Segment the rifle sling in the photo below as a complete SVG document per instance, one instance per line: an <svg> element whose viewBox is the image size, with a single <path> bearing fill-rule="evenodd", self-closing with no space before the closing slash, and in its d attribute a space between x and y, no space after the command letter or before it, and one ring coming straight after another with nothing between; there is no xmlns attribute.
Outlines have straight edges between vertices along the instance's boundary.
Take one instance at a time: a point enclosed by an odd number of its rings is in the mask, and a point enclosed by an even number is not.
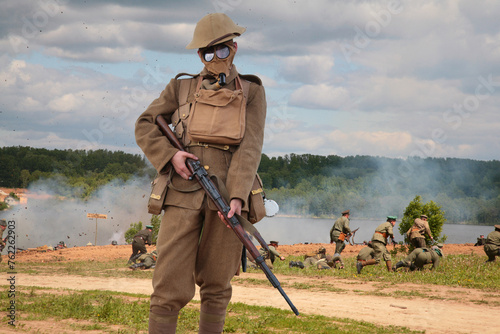
<svg viewBox="0 0 500 334"><path fill-rule="evenodd" d="M227 189L224 184L219 178L219 177L215 175L211 175L210 177L214 183L217 187L221 195L226 201L228 203L230 203L229 198L229 194ZM250 233L254 237L259 233L257 229L246 219L240 215L236 214L237 217L242 226L246 232Z"/></svg>

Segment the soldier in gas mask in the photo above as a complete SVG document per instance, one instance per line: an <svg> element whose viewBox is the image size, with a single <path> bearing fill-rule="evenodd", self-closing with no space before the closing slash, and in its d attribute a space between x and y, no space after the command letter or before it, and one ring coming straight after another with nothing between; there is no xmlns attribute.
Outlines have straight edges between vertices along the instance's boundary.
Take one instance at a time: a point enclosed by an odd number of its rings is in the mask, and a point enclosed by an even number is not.
<svg viewBox="0 0 500 334"><path fill-rule="evenodd" d="M234 233L221 222L215 207L195 180L190 179L191 173L185 163L187 158L199 160L211 176L218 178L227 190L230 209L228 216L236 214L247 216L249 195L260 162L264 133L266 110L265 92L260 79L256 76L239 74L233 62L239 46L233 39L244 33L246 29L237 25L225 13L208 14L197 23L192 40L188 45L187 49L196 49L204 68L199 74L183 78L179 75L171 80L159 97L152 103L136 122L136 141L157 171L161 172L170 168L172 177L162 206L164 213L157 241L158 260L156 264L153 280L154 291L151 297L149 324L149 333L175 333L178 313L195 295L195 284L199 286L201 303L199 333L220 333L223 329L227 305L231 297L231 279L239 268L242 251L242 245ZM176 136L186 149L186 152L177 150L161 132L156 122L157 115L162 115L175 129Z"/></svg>

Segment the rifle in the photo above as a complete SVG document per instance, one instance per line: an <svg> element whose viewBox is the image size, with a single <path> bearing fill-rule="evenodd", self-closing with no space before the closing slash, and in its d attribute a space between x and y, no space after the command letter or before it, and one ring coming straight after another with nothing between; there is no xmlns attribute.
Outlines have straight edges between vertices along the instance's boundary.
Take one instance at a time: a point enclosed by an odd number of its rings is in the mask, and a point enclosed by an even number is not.
<svg viewBox="0 0 500 334"><path fill-rule="evenodd" d="M351 246L355 244L354 242L354 238L355 234L359 228L358 226L358 228L352 231L346 236L346 238L348 242Z"/></svg>
<svg viewBox="0 0 500 334"><path fill-rule="evenodd" d="M298 311L286 294L280 285L278 280L268 267L263 257L257 249L241 224L245 224L245 226L264 248L269 251L267 244L255 228L251 223L246 224L243 217L235 215L228 219L230 207L217 188L209 176L205 168L201 166L200 162L192 159L187 159L186 162L188 167L198 182L216 206L219 212L223 215L226 225L231 228L254 259L274 288L278 289L294 313L299 316ZM181 151L185 151L183 146L172 131L164 117L160 115L155 119L162 132L168 139L172 145Z"/></svg>

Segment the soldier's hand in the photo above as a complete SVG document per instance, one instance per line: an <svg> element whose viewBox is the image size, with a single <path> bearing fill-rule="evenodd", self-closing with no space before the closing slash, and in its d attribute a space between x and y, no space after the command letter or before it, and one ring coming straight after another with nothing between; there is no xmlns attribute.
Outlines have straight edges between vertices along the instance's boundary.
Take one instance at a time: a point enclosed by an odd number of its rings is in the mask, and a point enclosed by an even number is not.
<svg viewBox="0 0 500 334"><path fill-rule="evenodd" d="M189 169L186 164L186 159L190 158L194 160L198 160L198 158L193 154L183 151L179 151L172 157L171 162L176 172L184 179L188 180L192 175L191 171Z"/></svg>
<svg viewBox="0 0 500 334"><path fill-rule="evenodd" d="M232 199L230 203L230 210L228 213L228 218L230 218L234 216L234 214L242 215L241 214L242 204L242 200L238 199L234 198L236 199Z"/></svg>
<svg viewBox="0 0 500 334"><path fill-rule="evenodd" d="M242 203L243 202L239 199L232 199L230 203L230 210L228 213L228 218L230 218L234 216L234 214L236 214L241 215ZM225 223L228 228L230 228L229 224L226 221L223 215L220 211L218 211L218 215L221 220Z"/></svg>

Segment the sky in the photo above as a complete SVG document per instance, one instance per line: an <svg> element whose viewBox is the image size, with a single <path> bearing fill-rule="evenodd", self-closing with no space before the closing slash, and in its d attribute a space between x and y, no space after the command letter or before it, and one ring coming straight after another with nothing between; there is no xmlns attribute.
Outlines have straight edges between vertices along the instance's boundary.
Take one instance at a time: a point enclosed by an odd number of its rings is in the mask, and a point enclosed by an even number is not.
<svg viewBox="0 0 500 334"><path fill-rule="evenodd" d="M265 87L268 107L263 152L271 157L294 153L343 156L366 155L395 158L422 157L452 157L485 160L500 160L500 20L500 1L413 1L296 1L277 0L273 1L213 0L206 1L28 0L0 1L0 146L27 146L53 149L118 150L141 155L134 137L134 124L137 118L160 93L172 77L181 72L199 73L203 66L195 51L186 49L198 20L208 13L224 12L247 31L236 39L239 48L234 61L239 73L259 75Z"/></svg>

